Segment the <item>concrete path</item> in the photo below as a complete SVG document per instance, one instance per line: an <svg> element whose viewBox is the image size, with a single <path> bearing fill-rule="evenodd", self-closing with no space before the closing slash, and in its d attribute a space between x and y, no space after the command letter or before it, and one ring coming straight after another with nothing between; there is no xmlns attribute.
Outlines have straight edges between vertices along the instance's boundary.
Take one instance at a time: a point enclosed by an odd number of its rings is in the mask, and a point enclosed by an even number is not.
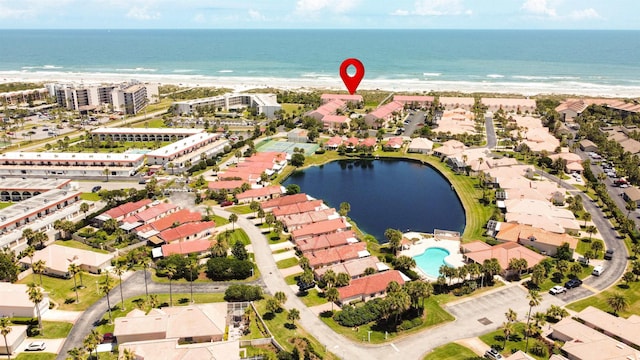
<svg viewBox="0 0 640 360"><path fill-rule="evenodd" d="M80 316L84 313L81 311L69 311L53 309L49 309L42 315L42 319L48 321L63 321L68 322L75 323Z"/></svg>

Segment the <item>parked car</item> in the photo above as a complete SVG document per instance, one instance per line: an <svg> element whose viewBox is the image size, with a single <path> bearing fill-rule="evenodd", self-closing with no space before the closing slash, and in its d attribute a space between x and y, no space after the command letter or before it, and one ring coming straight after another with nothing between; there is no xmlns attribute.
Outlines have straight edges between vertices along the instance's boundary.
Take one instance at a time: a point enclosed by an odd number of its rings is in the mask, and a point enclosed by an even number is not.
<svg viewBox="0 0 640 360"><path fill-rule="evenodd" d="M592 272L592 275L596 276L600 276L605 270L604 266L600 265L596 266L595 266Z"/></svg>
<svg viewBox="0 0 640 360"><path fill-rule="evenodd" d="M550 289L549 293L553 295L557 295L566 292L566 288L562 286L558 285L556 285Z"/></svg>
<svg viewBox="0 0 640 360"><path fill-rule="evenodd" d="M230 206L234 204L233 201L225 201L220 204L221 207L225 207Z"/></svg>
<svg viewBox="0 0 640 360"><path fill-rule="evenodd" d="M604 255L604 259L607 260L611 260L613 256L614 252L614 250L612 249L607 249Z"/></svg>
<svg viewBox="0 0 640 360"><path fill-rule="evenodd" d="M98 186L94 186L92 189L92 192L95 193L101 190L102 188L101 186L97 185Z"/></svg>
<svg viewBox="0 0 640 360"><path fill-rule="evenodd" d="M36 341L30 343L25 350L28 351L42 351L46 349L46 344L42 341Z"/></svg>
<svg viewBox="0 0 640 360"><path fill-rule="evenodd" d="M113 333L109 332L103 335L103 338L102 343L113 343L115 338L114 337Z"/></svg>
<svg viewBox="0 0 640 360"><path fill-rule="evenodd" d="M499 359L503 359L502 355L496 350L492 348L488 350L487 350L484 355L485 358L497 360Z"/></svg>
<svg viewBox="0 0 640 360"><path fill-rule="evenodd" d="M315 282L308 283L300 282L300 280L297 284L298 287L300 292L308 290L313 288L317 285L316 284Z"/></svg>
<svg viewBox="0 0 640 360"><path fill-rule="evenodd" d="M568 289L579 287L582 283L583 282L579 279L575 278L573 279L571 279L564 284L565 288Z"/></svg>

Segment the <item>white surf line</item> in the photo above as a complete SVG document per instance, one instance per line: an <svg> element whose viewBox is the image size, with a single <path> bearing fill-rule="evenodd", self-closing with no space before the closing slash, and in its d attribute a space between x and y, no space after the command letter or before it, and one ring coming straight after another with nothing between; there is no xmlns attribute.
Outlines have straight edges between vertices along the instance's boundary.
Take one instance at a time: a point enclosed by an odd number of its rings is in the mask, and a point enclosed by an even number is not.
<svg viewBox="0 0 640 360"><path fill-rule="evenodd" d="M390 343L390 345L396 352L400 352L400 350L392 343Z"/></svg>

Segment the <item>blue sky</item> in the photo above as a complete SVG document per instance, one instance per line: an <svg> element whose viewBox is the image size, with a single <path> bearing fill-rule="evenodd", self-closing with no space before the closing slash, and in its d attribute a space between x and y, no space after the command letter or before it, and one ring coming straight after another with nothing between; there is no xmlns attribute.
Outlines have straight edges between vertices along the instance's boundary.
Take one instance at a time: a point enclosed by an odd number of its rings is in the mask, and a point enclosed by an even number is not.
<svg viewBox="0 0 640 360"><path fill-rule="evenodd" d="M386 0L0 0L0 28L8 29L95 28L101 29L136 28L307 28L371 28L450 29L640 29L640 24L637 20L640 12L640 1L636 0L397 0L390 1Z"/></svg>

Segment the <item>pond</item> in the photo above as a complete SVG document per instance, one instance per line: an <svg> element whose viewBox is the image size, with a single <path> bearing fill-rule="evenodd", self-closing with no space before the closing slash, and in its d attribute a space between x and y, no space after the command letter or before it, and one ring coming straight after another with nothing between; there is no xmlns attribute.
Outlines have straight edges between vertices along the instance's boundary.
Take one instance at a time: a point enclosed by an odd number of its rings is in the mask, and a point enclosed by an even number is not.
<svg viewBox="0 0 640 360"><path fill-rule="evenodd" d="M324 200L327 204L338 209L341 202L348 202L351 206L349 216L356 222L362 231L375 237L381 242L386 242L384 231L390 227L402 231L433 232L433 228L463 232L465 224L465 215L463 207L457 195L446 178L430 166L408 160L341 160L317 167L313 167L293 173L283 184L298 184L302 191L313 197Z"/></svg>

